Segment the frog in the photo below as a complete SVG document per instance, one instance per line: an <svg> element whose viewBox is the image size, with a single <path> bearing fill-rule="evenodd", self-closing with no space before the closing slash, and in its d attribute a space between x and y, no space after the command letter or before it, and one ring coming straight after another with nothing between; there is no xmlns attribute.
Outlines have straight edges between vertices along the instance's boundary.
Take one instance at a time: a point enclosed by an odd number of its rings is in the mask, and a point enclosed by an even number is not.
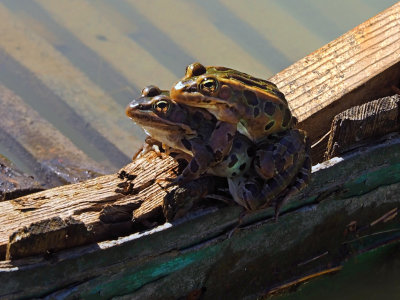
<svg viewBox="0 0 400 300"><path fill-rule="evenodd" d="M206 109L210 112L219 120L237 125L237 130L255 142L257 142L271 134L293 128L298 121L292 114L287 101L284 95L277 87L274 83L263 79L257 78L245 73L229 68L218 66L208 66L206 67L199 63L192 63L186 69L185 76L180 80L174 84L170 91L170 95L176 102L192 106Z"/></svg>
<svg viewBox="0 0 400 300"><path fill-rule="evenodd" d="M237 156L228 155L232 147L233 141L237 131L235 126L229 123L219 121L211 114L206 110L181 105L173 101L168 95L168 91L163 91L154 86L148 86L144 88L140 97L132 101L126 108L126 114L139 125L143 127L146 133L151 137L150 144L157 144L153 141L158 141L165 145L168 153L172 148L174 153L178 153L178 157L188 160L188 165L177 178L173 180L173 184L181 184L197 178L208 170L211 166L215 166L225 158L225 163L229 164L227 157L235 157Z"/></svg>
<svg viewBox="0 0 400 300"><path fill-rule="evenodd" d="M203 159L197 160L195 151L189 151L184 145L183 139L189 141L193 140L194 144L213 145L207 139L217 136L215 144L219 151L225 151L226 155L221 159L215 160L200 172L193 172L190 167L183 170L181 176L185 177L189 174L190 180L197 179L202 174L214 175L227 178L230 192L234 201L248 210L256 210L268 205L275 196L283 197L285 189L291 184L290 191L294 192L303 188L308 180L309 169L311 165L310 160L305 161L308 153L305 133L296 129L271 135L257 146L245 136L237 131L227 149L221 150L221 140L225 146L228 137L220 137L231 133L231 131L221 130L221 124L231 124L218 121L211 113L204 109L191 107L174 102L168 95L166 91L157 90L148 88L142 93L142 97L133 101L127 108L127 115L151 134L153 138L158 139L173 149L178 149L191 157L188 167L194 159L203 163ZM192 201L191 199L179 200L186 203L170 205L171 209L188 209L192 205L187 205L186 201ZM164 212L168 216L182 215L182 211L174 213ZM277 202L275 206L280 208L281 202ZM216 153L215 148L207 153ZM192 114L203 115L194 118Z"/></svg>

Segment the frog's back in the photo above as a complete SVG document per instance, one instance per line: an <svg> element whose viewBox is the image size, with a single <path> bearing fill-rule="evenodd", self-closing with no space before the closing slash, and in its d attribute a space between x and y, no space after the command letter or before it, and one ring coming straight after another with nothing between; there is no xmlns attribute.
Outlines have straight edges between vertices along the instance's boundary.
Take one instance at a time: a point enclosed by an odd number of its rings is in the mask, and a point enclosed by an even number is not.
<svg viewBox="0 0 400 300"><path fill-rule="evenodd" d="M182 102L188 105L206 108L220 120L226 122L237 123L239 132L245 135L255 142L273 133L280 132L292 128L295 122L295 118L293 118L284 95L279 90L275 84L266 80L254 77L248 74L229 68L218 66L209 66L205 67L199 63L195 63L188 66L184 78L180 81L172 88L171 93L178 102Z"/></svg>

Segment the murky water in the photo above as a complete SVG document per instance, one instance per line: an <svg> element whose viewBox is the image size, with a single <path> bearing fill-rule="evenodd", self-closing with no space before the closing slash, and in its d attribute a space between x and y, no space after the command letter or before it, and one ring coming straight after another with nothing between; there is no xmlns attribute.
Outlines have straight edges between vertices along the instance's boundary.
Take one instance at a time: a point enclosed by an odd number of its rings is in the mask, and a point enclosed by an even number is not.
<svg viewBox="0 0 400 300"><path fill-rule="evenodd" d="M73 2L66 0L0 0L0 24L3 34L0 40L0 83L24 100L26 110L33 110L93 160L115 169L126 163L143 141L145 133L124 116L124 108L140 91L145 85L154 84L167 89L183 74L187 64L197 61L207 65L224 65L264 78L269 77L397 2L396 0L335 0L278 0L245 2L240 0L196 1L177 0L169 1L113 0L92 0ZM399 287L400 277L398 255L384 253L368 262L354 261L339 274L315 280L305 285L297 292L279 299L395 299L400 295ZM28 172L32 168L24 157L24 145L18 145L19 137L14 135L15 143L8 138L9 144L0 145L0 152L12 159L19 167Z"/></svg>

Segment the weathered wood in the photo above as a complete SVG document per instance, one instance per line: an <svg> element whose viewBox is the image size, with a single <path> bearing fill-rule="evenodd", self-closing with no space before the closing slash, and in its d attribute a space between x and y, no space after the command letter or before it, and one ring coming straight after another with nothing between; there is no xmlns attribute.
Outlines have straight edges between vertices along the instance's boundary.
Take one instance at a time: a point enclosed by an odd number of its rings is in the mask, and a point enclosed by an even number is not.
<svg viewBox="0 0 400 300"><path fill-rule="evenodd" d="M330 124L335 115L353 106L362 104L369 101L393 94L392 85L398 86L400 74L400 2L384 11L307 56L270 78L286 96L293 112L299 121L299 127L307 131L313 144L329 131ZM313 150L313 162L322 161L327 139Z"/></svg>
<svg viewBox="0 0 400 300"><path fill-rule="evenodd" d="M137 160L123 169L117 174L103 176L80 183L56 188L13 200L0 203L0 225L0 257L4 258L9 237L15 232L31 225L31 224L58 217L64 220L71 218L77 221L81 221L95 236L88 236L85 230L81 231L83 235L88 238L87 242L93 240L102 240L122 235L133 231L136 225L132 221L132 213L137 206L138 201L145 203L133 214L134 219L138 224L142 220L162 216L161 206L165 192L153 179L172 176L176 163L172 158L161 156L165 159L158 158L152 151L146 156ZM58 242L55 238L46 246L50 249L57 248ZM125 208L127 213L125 217L116 218L116 210L123 211ZM14 248L18 253L23 250L17 250L17 244ZM13 253L7 255L12 258Z"/></svg>
<svg viewBox="0 0 400 300"><path fill-rule="evenodd" d="M28 170L43 186L48 188L68 183L74 183L105 174L110 172L110 168L104 168L96 162L91 159L80 150L67 138L58 131L48 122L40 117L37 112L24 103L22 99L4 86L0 84L0 106L8 108L0 110L0 143L5 147L10 146L9 152L11 152L15 158L24 163Z"/></svg>
<svg viewBox="0 0 400 300"><path fill-rule="evenodd" d="M14 165L6 158L0 154L0 201L8 200L43 190L43 187L36 181L31 177L16 169Z"/></svg>
<svg viewBox="0 0 400 300"><path fill-rule="evenodd" d="M273 221L274 210L270 208L245 215L237 228L242 209L236 205L218 209L214 207L191 213L186 217L173 223L167 223L154 229L113 240L30 258L0 262L0 295L9 298L46 296L70 298L79 297L107 298L118 295L136 299L143 298L161 299L167 297L177 298L193 292L203 291L205 297L257 297L285 283L316 274L340 265L343 260L350 256L400 239L400 218L398 214L400 185L400 137L381 144L358 150L340 159L329 161L314 168L314 174L311 184L302 194L295 197L284 208L278 222ZM90 199L92 206L99 208L99 202L95 199L103 193L99 193ZM77 204L71 196L69 205L74 208ZM108 199L109 203L119 203L121 199ZM86 184L89 189L95 184L95 179ZM82 216L74 214L74 218L86 222ZM162 166L164 161L158 159L155 165ZM126 181L114 179L114 185ZM31 273L35 271L35 283L31 279ZM98 185L99 190L109 187ZM64 187L54 189L60 193ZM121 176L127 179L128 174Z"/></svg>
<svg viewBox="0 0 400 300"><path fill-rule="evenodd" d="M395 96L381 98L346 110L335 116L332 123L327 148L325 155L326 160L357 147L362 143L366 143L366 141L381 137L391 132L399 131L400 125L400 118L399 114L400 110L400 95L393 95Z"/></svg>

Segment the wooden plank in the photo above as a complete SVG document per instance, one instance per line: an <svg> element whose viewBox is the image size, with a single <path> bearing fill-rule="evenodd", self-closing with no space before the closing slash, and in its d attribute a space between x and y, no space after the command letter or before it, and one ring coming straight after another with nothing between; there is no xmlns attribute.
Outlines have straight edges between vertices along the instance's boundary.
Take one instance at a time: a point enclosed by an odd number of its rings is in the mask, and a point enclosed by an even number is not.
<svg viewBox="0 0 400 300"><path fill-rule="evenodd" d="M330 131L327 149L325 155L326 160L367 143L372 140L377 139L389 133L398 131L400 127L400 117L399 115L400 95L395 95L390 97L386 97L371 101L359 106L355 106L342 112L334 117Z"/></svg>
<svg viewBox="0 0 400 300"><path fill-rule="evenodd" d="M111 143L114 148L113 155L123 157L126 164L128 155L131 155L132 147L140 148L141 142L137 140L138 134L133 134L132 123L125 117L120 105L118 104L102 90L92 82L80 71L76 68L50 44L29 30L0 3L0 17L2 21L1 33L3 37L0 41L0 46L7 54L28 70L48 88L55 95L64 101L67 106L73 108L74 112L83 119ZM97 147L104 151L107 145L103 145ZM94 142L89 137L88 141ZM109 153L113 150L109 148Z"/></svg>
<svg viewBox="0 0 400 300"><path fill-rule="evenodd" d="M19 160L24 161L30 168L29 172L47 188L68 183L75 183L81 181L111 172L111 169L106 169L88 157L69 140L58 131L49 123L40 117L36 111L31 107L25 104L23 100L7 88L0 84L0 105L7 108L0 111L0 130L8 136L0 139L1 143L5 145L10 144L10 139L14 139L18 141L18 145L22 148L19 152L15 146L11 149Z"/></svg>
<svg viewBox="0 0 400 300"><path fill-rule="evenodd" d="M311 185L301 194L295 197L284 210L278 222L273 221L273 209L269 208L246 215L238 228L234 229L242 210L239 206L229 206L221 209L211 208L193 213L185 218L171 224L167 223L152 230L113 240L51 254L44 258L40 256L12 261L0 262L0 280L5 283L0 288L0 294L4 297L57 297L94 297L107 298L117 295L128 295L139 298L162 298L166 296L181 297L204 287L206 295L215 297L235 295L243 296L260 295L279 285L332 268L348 257L383 244L400 239L399 200L397 196L400 190L400 138L357 151L339 161L329 161L316 168ZM55 205L61 218L68 216L67 210L60 211L59 195L74 213L72 217L85 223L90 219L84 217L99 211L104 204L137 199L141 194L120 197L115 199L114 188L124 181L113 174L86 182L86 191L93 196L81 194L73 195L79 185L53 189L53 196L47 191L13 200L0 203L0 209L13 219L25 208L37 219L39 210L42 214L41 220L48 216L33 198L42 197L38 200L48 210ZM141 178L154 178L155 170L148 170L149 165L164 166L164 159L146 163L142 160L142 166L148 173L139 173ZM79 212L78 206L83 200L91 203L92 211ZM138 173L139 165L131 164L130 169ZM35 270L35 284L31 280L31 273ZM63 276L61 281L59 275L68 273L68 277ZM51 199L44 199L47 194ZM69 194L67 203L65 197Z"/></svg>
<svg viewBox="0 0 400 300"><path fill-rule="evenodd" d="M400 74L400 2L387 9L373 18L367 21L290 66L281 72L270 78L281 90L285 94L294 113L300 122L299 127L307 131L314 143L321 137L329 130L330 123L335 115L346 109L375 99L393 94L391 87L393 84L397 85ZM326 145L326 140L318 150L319 155L315 153L316 161L321 159Z"/></svg>
<svg viewBox="0 0 400 300"><path fill-rule="evenodd" d="M122 170L133 175L125 177L115 174L103 176L80 183L56 188L41 193L37 193L29 197L2 202L0 206L1 213L0 218L0 257L4 257L9 236L14 232L33 223L58 217L64 220L70 217L82 222L96 233L96 240L111 237L121 233L117 230L119 226L122 233L134 229L131 222L133 209L130 204L148 199L137 212L146 216L160 206L166 192L162 190L160 186L154 183L154 178L166 176L171 176L172 169L177 165L171 158L165 159L156 159L153 152L147 158L139 159ZM128 218L103 222L102 220L108 220L107 214L116 214L116 210L109 212L113 208L108 207L105 211L101 211L108 204L121 211L125 208L128 210ZM133 190L129 191L127 186L132 186Z"/></svg>

